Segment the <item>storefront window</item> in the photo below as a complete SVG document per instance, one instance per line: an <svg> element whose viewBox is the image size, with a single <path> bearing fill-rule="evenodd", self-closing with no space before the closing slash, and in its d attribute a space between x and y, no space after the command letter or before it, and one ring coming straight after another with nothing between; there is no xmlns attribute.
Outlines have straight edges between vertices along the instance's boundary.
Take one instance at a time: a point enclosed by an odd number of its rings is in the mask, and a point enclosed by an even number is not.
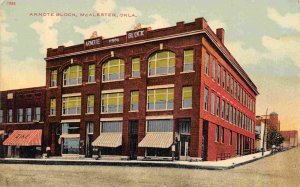
<svg viewBox="0 0 300 187"><path fill-rule="evenodd" d="M62 124L62 154L79 154L79 141L80 139L78 135L80 134L80 124L76 123L66 123ZM70 136L65 136L63 135L67 134Z"/></svg>

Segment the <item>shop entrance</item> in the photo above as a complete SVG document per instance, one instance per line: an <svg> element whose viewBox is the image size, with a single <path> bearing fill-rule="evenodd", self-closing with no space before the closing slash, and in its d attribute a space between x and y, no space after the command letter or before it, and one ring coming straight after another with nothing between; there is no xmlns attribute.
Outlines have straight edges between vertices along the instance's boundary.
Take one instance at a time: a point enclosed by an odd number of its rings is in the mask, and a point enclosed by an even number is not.
<svg viewBox="0 0 300 187"><path fill-rule="evenodd" d="M138 121L136 120L133 120L129 121L129 156L131 160L135 160L137 159L137 155L138 139Z"/></svg>
<svg viewBox="0 0 300 187"><path fill-rule="evenodd" d="M190 135L191 119L179 119L179 125L180 143L180 160L187 160L189 156L190 139Z"/></svg>

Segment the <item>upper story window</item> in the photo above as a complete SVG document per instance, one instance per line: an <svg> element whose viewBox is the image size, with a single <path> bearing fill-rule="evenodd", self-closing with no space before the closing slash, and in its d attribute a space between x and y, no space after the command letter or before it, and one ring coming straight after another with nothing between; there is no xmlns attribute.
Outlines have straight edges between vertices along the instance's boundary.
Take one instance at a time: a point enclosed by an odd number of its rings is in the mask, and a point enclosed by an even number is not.
<svg viewBox="0 0 300 187"><path fill-rule="evenodd" d="M50 115L56 115L56 100L57 99L54 98L50 99Z"/></svg>
<svg viewBox="0 0 300 187"><path fill-rule="evenodd" d="M147 110L173 110L174 106L174 88L164 88L162 89L149 89L147 92Z"/></svg>
<svg viewBox="0 0 300 187"><path fill-rule="evenodd" d="M226 83L226 72L227 71L223 70L222 81L222 88L225 89Z"/></svg>
<svg viewBox="0 0 300 187"><path fill-rule="evenodd" d="M90 64L88 67L88 82L95 82L95 64Z"/></svg>
<svg viewBox="0 0 300 187"><path fill-rule="evenodd" d="M206 87L204 90L204 110L208 111L208 90Z"/></svg>
<svg viewBox="0 0 300 187"><path fill-rule="evenodd" d="M216 115L219 116L220 116L220 98L221 97L217 96L216 103Z"/></svg>
<svg viewBox="0 0 300 187"><path fill-rule="evenodd" d="M50 77L51 75L51 81L50 86L53 87L57 86L57 70L52 70L51 73Z"/></svg>
<svg viewBox="0 0 300 187"><path fill-rule="evenodd" d="M3 123L3 110L0 110L0 123Z"/></svg>
<svg viewBox="0 0 300 187"><path fill-rule="evenodd" d="M220 85L221 77L221 67L222 66L218 65L217 74L217 81L218 85Z"/></svg>
<svg viewBox="0 0 300 187"><path fill-rule="evenodd" d="M227 82L226 80L227 84L226 87L228 88L226 88L229 93L230 89L230 82L231 78L230 80L230 75L231 74L227 73Z"/></svg>
<svg viewBox="0 0 300 187"><path fill-rule="evenodd" d="M124 60L120 59L112 59L103 64L102 69L102 80L103 82L108 81L115 81L124 80Z"/></svg>
<svg viewBox="0 0 300 187"><path fill-rule="evenodd" d="M77 85L82 83L82 67L79 65L72 65L74 66L70 66L63 71L63 84L64 86L73 85Z"/></svg>
<svg viewBox="0 0 300 187"><path fill-rule="evenodd" d="M132 77L140 77L140 58L133 58L132 61Z"/></svg>
<svg viewBox="0 0 300 187"><path fill-rule="evenodd" d="M192 71L193 69L194 53L194 51L192 50L184 50L184 61L183 72L185 72Z"/></svg>
<svg viewBox="0 0 300 187"><path fill-rule="evenodd" d="M219 126L217 125L216 126L216 127L215 131L216 129L215 134L215 142L219 142Z"/></svg>
<svg viewBox="0 0 300 187"><path fill-rule="evenodd" d="M88 95L87 100L87 113L94 113L94 95Z"/></svg>
<svg viewBox="0 0 300 187"><path fill-rule="evenodd" d="M221 127L221 143L224 143L224 139L225 139L224 135L224 131L225 131L224 127Z"/></svg>
<svg viewBox="0 0 300 187"><path fill-rule="evenodd" d="M222 100L221 111L221 116L224 120L225 114L225 104L224 100Z"/></svg>
<svg viewBox="0 0 300 187"><path fill-rule="evenodd" d="M211 56L207 53L206 52L205 59L205 74L208 75L209 75L209 56Z"/></svg>
<svg viewBox="0 0 300 187"><path fill-rule="evenodd" d="M38 121L42 120L41 119L41 107L35 107L35 118L34 119Z"/></svg>
<svg viewBox="0 0 300 187"><path fill-rule="evenodd" d="M215 73L215 59L213 59L212 62L212 80L215 81L215 76L216 78Z"/></svg>
<svg viewBox="0 0 300 187"><path fill-rule="evenodd" d="M7 121L8 123L12 123L13 121L13 110L11 109L9 109L7 115Z"/></svg>
<svg viewBox="0 0 300 187"><path fill-rule="evenodd" d="M65 115L69 115L80 114L81 112L81 97L76 96L74 97L63 97L62 100L62 114Z"/></svg>
<svg viewBox="0 0 300 187"><path fill-rule="evenodd" d="M190 86L188 87L183 87L182 92L182 108L192 108L192 87Z"/></svg>
<svg viewBox="0 0 300 187"><path fill-rule="evenodd" d="M163 52L158 52L150 56L148 60L148 75L149 77L153 77L163 75L170 75L175 74L175 55L173 52L169 51L161 51Z"/></svg>
<svg viewBox="0 0 300 187"><path fill-rule="evenodd" d="M123 93L106 93L101 95L101 113L119 113L123 112Z"/></svg>
<svg viewBox="0 0 300 187"><path fill-rule="evenodd" d="M94 132L94 124L92 122L88 122L87 124L87 128L86 133L89 134L93 134Z"/></svg>
<svg viewBox="0 0 300 187"><path fill-rule="evenodd" d="M31 122L32 120L32 108L26 108L26 120L27 122Z"/></svg>
<svg viewBox="0 0 300 187"><path fill-rule="evenodd" d="M232 145L232 131L230 129L229 134L229 145Z"/></svg>
<svg viewBox="0 0 300 187"><path fill-rule="evenodd" d="M213 114L214 116L215 112L215 105L214 107L215 103L215 97L214 93L211 93L211 114Z"/></svg>
<svg viewBox="0 0 300 187"><path fill-rule="evenodd" d="M130 110L131 111L138 111L139 96L139 92L137 91L132 91L131 94Z"/></svg>
<svg viewBox="0 0 300 187"><path fill-rule="evenodd" d="M23 122L23 110L24 109L20 108L18 110L18 117L17 118L19 123Z"/></svg>

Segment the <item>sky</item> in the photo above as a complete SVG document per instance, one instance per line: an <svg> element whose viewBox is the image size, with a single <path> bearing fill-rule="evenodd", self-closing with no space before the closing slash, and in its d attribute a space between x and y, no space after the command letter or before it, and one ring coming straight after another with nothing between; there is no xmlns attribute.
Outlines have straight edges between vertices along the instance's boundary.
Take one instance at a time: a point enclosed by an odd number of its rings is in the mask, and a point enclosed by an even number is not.
<svg viewBox="0 0 300 187"><path fill-rule="evenodd" d="M300 132L300 17L300 0L222 0L218 1L194 0L121 0L86 0L82 1L76 0L43 0L17 0L13 1L0 0L0 90L15 89L45 85L45 57L47 48L56 48L60 45L68 46L83 43L84 39L89 38L93 31L106 38L125 34L127 30L132 30L137 23L141 23L143 27L161 28L175 25L178 21L192 22L195 18L204 17L213 30L221 27L225 29L225 45L245 70L256 85L260 93L257 98L256 115L265 114L268 107L269 113L274 111L279 114L282 130L296 129ZM98 13L114 13L118 15L123 14L128 16L109 17L80 16L80 13ZM60 13L62 16L35 16L34 13ZM68 13L76 16L63 16Z"/></svg>

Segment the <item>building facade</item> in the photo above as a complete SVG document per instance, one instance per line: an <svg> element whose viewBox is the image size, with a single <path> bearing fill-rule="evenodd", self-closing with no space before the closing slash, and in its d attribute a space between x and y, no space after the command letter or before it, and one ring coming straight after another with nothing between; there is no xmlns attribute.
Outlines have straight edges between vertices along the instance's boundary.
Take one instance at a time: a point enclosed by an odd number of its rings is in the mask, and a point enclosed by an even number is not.
<svg viewBox="0 0 300 187"><path fill-rule="evenodd" d="M184 160L190 158L194 158L206 160L216 160L218 156L226 153L230 157L251 152L255 146L255 106L257 89L246 73L223 44L225 31L221 28L216 30L216 34L211 30L204 18L198 18L192 23L177 22L176 26L155 30L145 28L129 31L125 35L106 39L96 37L85 40L83 44L68 47L60 46L55 49L47 49L46 66L45 127L43 131L43 143L50 148L52 156L79 155L92 156L94 148L98 148L103 156L120 156L132 159L143 158L170 158L174 151L176 159Z"/></svg>
<svg viewBox="0 0 300 187"><path fill-rule="evenodd" d="M282 144L282 146L286 148L290 148L298 146L298 131L296 130L292 130L288 131L280 131L280 134L283 136L284 140Z"/></svg>

